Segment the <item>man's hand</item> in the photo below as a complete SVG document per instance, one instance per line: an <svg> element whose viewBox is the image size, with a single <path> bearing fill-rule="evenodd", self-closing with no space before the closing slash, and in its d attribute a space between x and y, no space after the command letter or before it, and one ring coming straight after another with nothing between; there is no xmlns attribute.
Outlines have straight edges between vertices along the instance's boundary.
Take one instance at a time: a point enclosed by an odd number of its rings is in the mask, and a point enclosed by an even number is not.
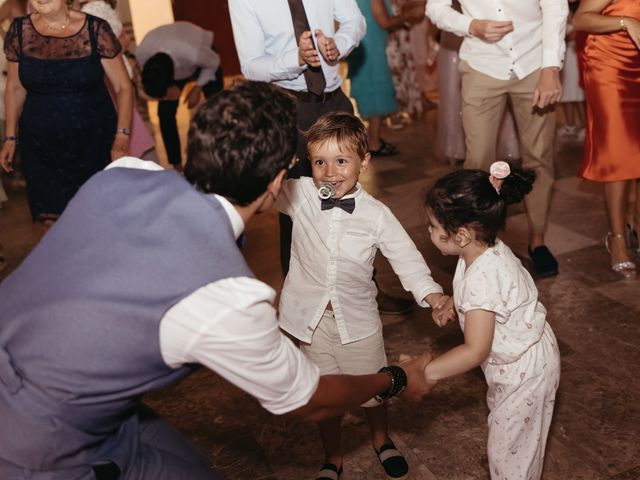
<svg viewBox="0 0 640 480"><path fill-rule="evenodd" d="M401 395L406 398L417 401L421 400L424 395L427 395L437 382L433 381L427 381L424 371L426 367L433 359L432 353L425 353L420 356L410 360L403 361L402 357L399 366L403 368L407 376L407 387Z"/></svg>
<svg viewBox="0 0 640 480"><path fill-rule="evenodd" d="M184 101L187 105L189 109L193 109L199 104L201 99L202 87L196 84L187 94Z"/></svg>
<svg viewBox="0 0 640 480"><path fill-rule="evenodd" d="M306 31L301 34L298 42L299 48L299 65L302 66L306 64L312 67L319 67L321 64L319 55L314 45L311 32L310 31Z"/></svg>
<svg viewBox="0 0 640 480"><path fill-rule="evenodd" d="M505 21L483 20L473 19L469 27L469 33L474 36L479 38L484 41L490 43L495 43L499 41L507 34L513 31L513 23L510 21Z"/></svg>
<svg viewBox="0 0 640 480"><path fill-rule="evenodd" d="M539 79L533 94L532 105L541 109L542 109L559 101L562 96L562 85L560 80L559 69L558 67L546 67L541 70Z"/></svg>
<svg viewBox="0 0 640 480"><path fill-rule="evenodd" d="M330 37L325 36L321 29L315 29L315 35L319 51L328 65L333 65L337 64L340 56L340 53L338 49L334 39Z"/></svg>

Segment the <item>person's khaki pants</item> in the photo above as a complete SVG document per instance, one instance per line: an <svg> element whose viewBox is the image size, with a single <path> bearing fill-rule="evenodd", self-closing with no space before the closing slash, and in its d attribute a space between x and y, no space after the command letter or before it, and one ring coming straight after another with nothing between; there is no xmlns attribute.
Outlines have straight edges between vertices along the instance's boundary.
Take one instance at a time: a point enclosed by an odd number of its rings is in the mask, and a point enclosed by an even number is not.
<svg viewBox="0 0 640 480"><path fill-rule="evenodd" d="M555 111L552 106L542 110L532 107L533 94L540 74L540 69L522 79L499 80L474 70L466 62L460 61L460 68L462 84L462 101L463 124L466 140L466 159L463 167L488 170L491 163L495 161L497 137L507 100L510 97L518 131L523 167L532 169L537 173L532 192L525 197L525 201L531 233L544 234L554 179L553 152L553 143L555 131Z"/></svg>

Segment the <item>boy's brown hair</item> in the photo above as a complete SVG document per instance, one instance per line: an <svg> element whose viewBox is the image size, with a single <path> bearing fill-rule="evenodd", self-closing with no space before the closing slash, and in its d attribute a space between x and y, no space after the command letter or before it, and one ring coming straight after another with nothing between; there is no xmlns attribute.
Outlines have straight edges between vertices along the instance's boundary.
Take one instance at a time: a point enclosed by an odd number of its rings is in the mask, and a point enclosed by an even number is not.
<svg viewBox="0 0 640 480"><path fill-rule="evenodd" d="M340 150L345 149L354 152L362 159L369 150L368 145L368 137L366 129L362 121L350 113L337 111L328 113L319 118L304 134L309 145L318 144L322 144L334 138Z"/></svg>

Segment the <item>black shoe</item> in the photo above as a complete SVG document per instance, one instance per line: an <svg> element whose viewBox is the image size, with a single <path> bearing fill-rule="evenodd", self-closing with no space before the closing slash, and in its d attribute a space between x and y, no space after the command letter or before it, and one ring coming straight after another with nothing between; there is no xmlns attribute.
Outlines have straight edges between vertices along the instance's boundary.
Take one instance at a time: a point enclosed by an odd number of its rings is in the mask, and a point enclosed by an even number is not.
<svg viewBox="0 0 640 480"><path fill-rule="evenodd" d="M389 479L400 480L408 478L409 468L405 458L400 451L398 451L393 442L389 441L389 443L382 445L379 451L374 449L375 452L380 462L384 469L386 475Z"/></svg>
<svg viewBox="0 0 640 480"><path fill-rule="evenodd" d="M315 480L340 480L341 476L342 476L343 470L342 466L338 468L335 464L327 462L321 468L321 469L315 478Z"/></svg>
<svg viewBox="0 0 640 480"><path fill-rule="evenodd" d="M376 301L378 305L378 309L381 314L397 315L406 313L412 310L414 304L413 300L406 299L392 296L382 291L379 291L376 297Z"/></svg>
<svg viewBox="0 0 640 480"><path fill-rule="evenodd" d="M534 269L537 275L542 278L558 275L558 262L546 246L542 245L535 248L532 250L529 246L528 252L533 264Z"/></svg>

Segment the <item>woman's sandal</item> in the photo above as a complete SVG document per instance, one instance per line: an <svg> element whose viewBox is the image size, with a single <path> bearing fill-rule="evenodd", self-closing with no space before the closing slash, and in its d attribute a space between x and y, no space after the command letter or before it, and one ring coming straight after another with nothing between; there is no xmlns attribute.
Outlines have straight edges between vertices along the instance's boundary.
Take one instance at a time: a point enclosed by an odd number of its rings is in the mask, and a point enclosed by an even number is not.
<svg viewBox="0 0 640 480"><path fill-rule="evenodd" d="M632 261L628 260L629 261L624 261L615 263L611 265L612 270L626 279L636 278L637 272L637 268L636 264ZM608 253L611 253L609 242L609 238L621 239L626 242L625 236L621 234L613 234L612 232L608 232L604 239L605 247Z"/></svg>
<svg viewBox="0 0 640 480"><path fill-rule="evenodd" d="M381 139L380 138L381 146L376 150L370 150L370 154L373 156L390 156L398 154L399 152L396 146Z"/></svg>
<svg viewBox="0 0 640 480"><path fill-rule="evenodd" d="M342 466L338 468L335 464L328 462L321 467L321 469L315 478L315 480L340 480L341 476L342 476L343 470Z"/></svg>
<svg viewBox="0 0 640 480"><path fill-rule="evenodd" d="M402 480L408 478L409 474L409 467L403 455L390 440L389 442L381 446L379 451L374 448L374 450L386 474L387 478L395 480Z"/></svg>

